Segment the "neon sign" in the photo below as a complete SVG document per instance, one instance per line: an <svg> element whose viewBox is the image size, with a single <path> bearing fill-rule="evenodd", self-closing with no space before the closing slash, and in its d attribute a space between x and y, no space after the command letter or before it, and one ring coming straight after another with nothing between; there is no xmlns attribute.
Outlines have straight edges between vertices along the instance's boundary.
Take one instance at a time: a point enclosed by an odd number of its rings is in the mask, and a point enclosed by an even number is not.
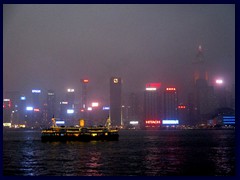
<svg viewBox="0 0 240 180"><path fill-rule="evenodd" d="M166 91L176 91L176 88L166 88Z"/></svg>
<svg viewBox="0 0 240 180"><path fill-rule="evenodd" d="M32 93L41 93L41 90L32 90Z"/></svg>
<svg viewBox="0 0 240 180"><path fill-rule="evenodd" d="M84 79L83 82L84 83L88 83L90 81L88 79Z"/></svg>
<svg viewBox="0 0 240 180"><path fill-rule="evenodd" d="M162 124L171 125L169 124L174 125L179 124L179 120L162 120Z"/></svg>
<svg viewBox="0 0 240 180"><path fill-rule="evenodd" d="M151 87L146 88L147 91L156 91L157 88Z"/></svg>
<svg viewBox="0 0 240 180"><path fill-rule="evenodd" d="M148 124L161 124L161 121L159 120L146 120L145 123Z"/></svg>
<svg viewBox="0 0 240 180"><path fill-rule="evenodd" d="M92 105L92 107L98 107L99 105L99 103L97 102L93 102Z"/></svg>
<svg viewBox="0 0 240 180"><path fill-rule="evenodd" d="M146 83L146 88L160 88L161 84L162 83L148 83L147 85Z"/></svg>
<svg viewBox="0 0 240 180"><path fill-rule="evenodd" d="M185 109L187 107L184 105L180 105L179 104L178 109Z"/></svg>
<svg viewBox="0 0 240 180"><path fill-rule="evenodd" d="M73 114L74 112L74 110L72 109L67 109L67 114Z"/></svg>

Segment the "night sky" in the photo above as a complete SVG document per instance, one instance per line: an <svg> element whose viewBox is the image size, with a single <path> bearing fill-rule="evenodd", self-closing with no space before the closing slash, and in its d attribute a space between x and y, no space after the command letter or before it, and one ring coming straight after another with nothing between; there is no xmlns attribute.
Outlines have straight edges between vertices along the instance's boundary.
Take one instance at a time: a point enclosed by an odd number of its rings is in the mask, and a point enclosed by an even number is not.
<svg viewBox="0 0 240 180"><path fill-rule="evenodd" d="M210 79L222 77L226 85L231 87L235 80L235 5L226 5L207 4L189 5L146 4L134 5L128 4L112 5L108 4L89 5L85 4L71 5L44 4L40 5L26 5L22 4L14 5L3 5L3 91L19 91L23 93L30 93L31 89L38 88L43 90L54 89L59 97L69 88L74 88L80 92L80 78L90 78L89 89L92 97L104 101L109 98L109 79L113 76L123 77L123 92L136 92L143 91L147 82L160 82L165 86L177 86L181 95L187 92L193 77L193 62L196 58L198 46L202 46L206 66L208 70Z"/></svg>

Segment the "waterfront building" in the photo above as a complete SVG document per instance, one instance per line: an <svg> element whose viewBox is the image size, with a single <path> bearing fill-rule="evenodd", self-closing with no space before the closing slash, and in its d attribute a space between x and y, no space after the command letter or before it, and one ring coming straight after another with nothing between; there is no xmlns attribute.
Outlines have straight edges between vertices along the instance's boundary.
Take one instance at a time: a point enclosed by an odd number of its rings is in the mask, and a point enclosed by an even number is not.
<svg viewBox="0 0 240 180"><path fill-rule="evenodd" d="M160 83L148 83L144 92L144 117L143 128L156 128L161 127L161 118L163 114L161 108L162 108L161 106L160 87Z"/></svg>
<svg viewBox="0 0 240 180"><path fill-rule="evenodd" d="M78 117L85 120L87 124L89 120L88 113L89 115L87 108L89 107L87 106L88 100L88 93L87 88L89 81L88 79L81 79L81 86L80 90L81 88L80 97L80 102L78 107L75 107L79 110L76 112Z"/></svg>
<svg viewBox="0 0 240 180"><path fill-rule="evenodd" d="M189 112L189 108L188 106L181 103L181 104L178 105L178 116L179 124L182 125L190 125Z"/></svg>
<svg viewBox="0 0 240 180"><path fill-rule="evenodd" d="M68 88L67 91L66 96L66 100L68 103L68 108L70 109L74 109L75 103L75 89Z"/></svg>
<svg viewBox="0 0 240 180"><path fill-rule="evenodd" d="M32 104L34 108L41 108L41 93L42 93L40 89L33 89L32 92Z"/></svg>
<svg viewBox="0 0 240 180"><path fill-rule="evenodd" d="M110 78L110 114L111 124L114 126L121 126L123 125L122 116L122 79L119 77L114 77Z"/></svg>
<svg viewBox="0 0 240 180"><path fill-rule="evenodd" d="M5 98L4 100L3 98L3 123L11 123L11 117L12 109L11 105L12 107L10 99Z"/></svg>
<svg viewBox="0 0 240 180"><path fill-rule="evenodd" d="M134 92L130 93L129 93L124 96L124 102L122 108L123 119L125 127L131 127L133 126L132 123L135 125L136 123L139 127L140 122L140 118L141 114L140 109L140 102L139 95L136 93L132 93Z"/></svg>
<svg viewBox="0 0 240 180"><path fill-rule="evenodd" d="M164 110L164 119L167 120L177 120L178 118L178 97L176 88L169 87L165 89L164 94L164 106L163 104Z"/></svg>
<svg viewBox="0 0 240 180"><path fill-rule="evenodd" d="M41 100L42 95L42 91L39 89L33 89L32 92L32 104L33 108L32 113L30 110L29 112L29 116L30 114L31 118L28 118L29 124L30 126L35 127L40 127L42 124L42 119L43 121L42 114L43 116L42 111L42 98Z"/></svg>
<svg viewBox="0 0 240 180"><path fill-rule="evenodd" d="M44 124L48 124L51 123L52 120L51 120L54 115L56 118L56 96L54 91L52 90L48 90L47 95L47 101L45 105L44 103L44 108L45 106L44 110L46 111L43 111L47 114L44 116L45 118L46 123L45 121Z"/></svg>
<svg viewBox="0 0 240 180"><path fill-rule="evenodd" d="M82 79L81 82L81 93L80 104L80 108L82 109L86 109L87 107L87 93L88 95L87 90L87 86L89 82L89 80L87 79Z"/></svg>
<svg viewBox="0 0 240 180"><path fill-rule="evenodd" d="M18 106L19 112L19 123L21 124L25 124L26 126L26 119L25 121L26 112L27 100L26 96L22 95L20 98L19 107Z"/></svg>
<svg viewBox="0 0 240 180"><path fill-rule="evenodd" d="M4 99L5 109L4 114L5 120L12 123L13 124L18 124L19 122L19 109L20 97L20 93L17 91L7 91L6 93L5 91Z"/></svg>

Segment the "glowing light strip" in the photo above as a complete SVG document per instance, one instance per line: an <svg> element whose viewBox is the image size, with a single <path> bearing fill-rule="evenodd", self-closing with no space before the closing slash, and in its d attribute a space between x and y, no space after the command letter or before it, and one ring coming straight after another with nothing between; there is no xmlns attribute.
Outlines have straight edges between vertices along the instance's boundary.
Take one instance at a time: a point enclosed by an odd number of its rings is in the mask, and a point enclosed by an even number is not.
<svg viewBox="0 0 240 180"><path fill-rule="evenodd" d="M41 93L41 90L32 90L32 93Z"/></svg>
<svg viewBox="0 0 240 180"><path fill-rule="evenodd" d="M162 124L179 124L179 120L162 120Z"/></svg>
<svg viewBox="0 0 240 180"><path fill-rule="evenodd" d="M146 88L147 91L156 91L157 88Z"/></svg>
<svg viewBox="0 0 240 180"><path fill-rule="evenodd" d="M145 123L148 124L161 124L161 121L159 120L146 120Z"/></svg>

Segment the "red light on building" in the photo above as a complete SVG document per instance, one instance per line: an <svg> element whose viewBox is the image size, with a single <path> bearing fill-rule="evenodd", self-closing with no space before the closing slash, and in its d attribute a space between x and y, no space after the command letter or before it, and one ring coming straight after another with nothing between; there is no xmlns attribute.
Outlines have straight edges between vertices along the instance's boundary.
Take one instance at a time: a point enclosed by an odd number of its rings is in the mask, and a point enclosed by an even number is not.
<svg viewBox="0 0 240 180"><path fill-rule="evenodd" d="M90 81L87 79L83 79L83 83L88 83Z"/></svg>
<svg viewBox="0 0 240 180"><path fill-rule="evenodd" d="M159 120L146 120L145 123L148 124L161 124L161 121Z"/></svg>
<svg viewBox="0 0 240 180"><path fill-rule="evenodd" d="M146 88L160 88L161 84L162 83L148 83L147 85L146 83Z"/></svg>
<svg viewBox="0 0 240 180"><path fill-rule="evenodd" d="M179 104L178 109L185 109L187 107L184 105L180 105Z"/></svg>
<svg viewBox="0 0 240 180"><path fill-rule="evenodd" d="M176 91L176 88L166 88L166 91Z"/></svg>
<svg viewBox="0 0 240 180"><path fill-rule="evenodd" d="M35 107L34 112L40 112L40 109L36 108Z"/></svg>

